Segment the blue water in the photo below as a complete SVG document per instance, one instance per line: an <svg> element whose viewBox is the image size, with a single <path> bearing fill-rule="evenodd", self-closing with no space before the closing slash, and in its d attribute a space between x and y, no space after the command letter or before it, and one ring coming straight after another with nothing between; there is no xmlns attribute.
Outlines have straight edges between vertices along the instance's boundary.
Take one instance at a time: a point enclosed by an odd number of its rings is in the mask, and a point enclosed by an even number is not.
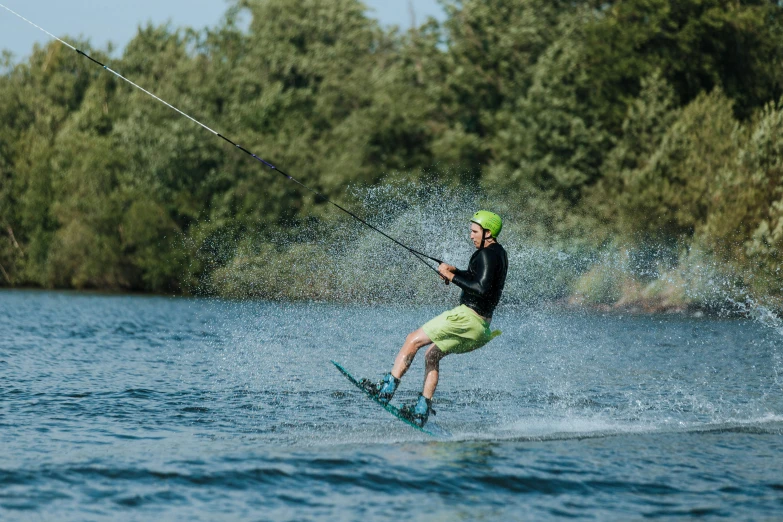
<svg viewBox="0 0 783 522"><path fill-rule="evenodd" d="M682 518L783 520L783 334L754 320L564 312L558 309L500 308L492 325L505 333L480 351L443 360L434 420L454 436L438 441L407 427L363 397L328 362L333 358L358 375L376 377L388 369L404 336L441 308L240 302L25 291L0 291L0 520L518 520ZM413 400L422 381L422 361L417 359L394 401Z"/></svg>

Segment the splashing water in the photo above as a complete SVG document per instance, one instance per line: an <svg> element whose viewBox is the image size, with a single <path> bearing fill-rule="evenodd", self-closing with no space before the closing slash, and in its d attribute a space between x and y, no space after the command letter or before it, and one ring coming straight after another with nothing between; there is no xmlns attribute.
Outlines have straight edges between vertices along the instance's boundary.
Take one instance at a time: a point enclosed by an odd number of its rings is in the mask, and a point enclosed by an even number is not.
<svg viewBox="0 0 783 522"><path fill-rule="evenodd" d="M553 303L626 312L669 312L710 313L750 317L782 334L774 293L769 296L754 295L739 282L743 279L737 268L718 261L697 248L647 244L636 247L593 245L580 241L545 237L535 230L537 217L502 199L489 202L478 190L440 186L421 182L393 182L367 188L352 188L347 195L351 204L365 218L403 243L462 268L474 250L468 238L468 219L477 208L504 209L504 228L500 240L509 253L510 267L501 307ZM256 240L234 234L229 237L212 236L206 262L220 266L200 290L204 293L236 298L257 297L271 299L343 302L447 305L457 300L459 289L444 286L438 276L403 249L344 215L330 214L323 220L309 222Z"/></svg>

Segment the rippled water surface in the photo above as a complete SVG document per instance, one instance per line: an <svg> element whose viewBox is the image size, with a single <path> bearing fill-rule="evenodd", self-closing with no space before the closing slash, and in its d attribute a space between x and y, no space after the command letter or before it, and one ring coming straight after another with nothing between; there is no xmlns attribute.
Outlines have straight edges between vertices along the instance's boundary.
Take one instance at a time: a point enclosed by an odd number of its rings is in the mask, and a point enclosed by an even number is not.
<svg viewBox="0 0 783 522"><path fill-rule="evenodd" d="M565 313L555 310L500 308L492 325L505 333L480 351L443 360L434 421L454 435L438 441L410 429L364 398L328 362L336 359L356 375L377 377L389 368L404 336L441 309L433 308L229 302L148 297L0 291L0 520L500 520L690 518L778 520L783 518L783 333L751 320ZM394 401L414 400L422 379L423 362L417 359Z"/></svg>

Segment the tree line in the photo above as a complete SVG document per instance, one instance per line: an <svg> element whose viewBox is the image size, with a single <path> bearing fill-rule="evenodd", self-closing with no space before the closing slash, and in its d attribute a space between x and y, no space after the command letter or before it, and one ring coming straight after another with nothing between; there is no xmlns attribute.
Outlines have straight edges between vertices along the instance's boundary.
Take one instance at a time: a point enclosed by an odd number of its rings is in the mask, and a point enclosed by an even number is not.
<svg viewBox="0 0 783 522"><path fill-rule="evenodd" d="M559 0L466 0L445 2L446 17L406 31L381 27L359 0L235 0L217 26L203 30L144 25L117 59L79 39L73 44L203 122L290 172L305 184L335 200L350 199L349 186L372 187L398 178L455 187L474 187L520 224L519 233L531 241L586 251L624 251L657 274L698 263L706 255L732 268L732 285L780 298L783 215L783 7L778 1L688 0L563 1ZM187 293L221 289L214 276L238 264L304 247L332 211L323 200L270 172L212 135L55 41L35 49L28 61L17 63L5 52L0 87L0 285ZM267 240L282 229L292 231L294 246L271 248Z"/></svg>

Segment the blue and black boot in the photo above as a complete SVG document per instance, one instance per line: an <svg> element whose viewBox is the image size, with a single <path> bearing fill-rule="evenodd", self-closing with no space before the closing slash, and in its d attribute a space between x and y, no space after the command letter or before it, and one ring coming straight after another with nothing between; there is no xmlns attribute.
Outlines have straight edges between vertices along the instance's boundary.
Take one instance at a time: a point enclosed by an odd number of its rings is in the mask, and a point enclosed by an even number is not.
<svg viewBox="0 0 783 522"><path fill-rule="evenodd" d="M387 373L379 383L374 383L368 379L363 379L359 382L362 388L375 397L380 402L383 404L388 404L391 400L401 380L396 378L391 373Z"/></svg>
<svg viewBox="0 0 783 522"><path fill-rule="evenodd" d="M430 414L435 415L436 413L432 408L432 400L427 398L420 394L415 405L407 405L400 409L400 414L404 417L420 427L423 427L426 423Z"/></svg>

